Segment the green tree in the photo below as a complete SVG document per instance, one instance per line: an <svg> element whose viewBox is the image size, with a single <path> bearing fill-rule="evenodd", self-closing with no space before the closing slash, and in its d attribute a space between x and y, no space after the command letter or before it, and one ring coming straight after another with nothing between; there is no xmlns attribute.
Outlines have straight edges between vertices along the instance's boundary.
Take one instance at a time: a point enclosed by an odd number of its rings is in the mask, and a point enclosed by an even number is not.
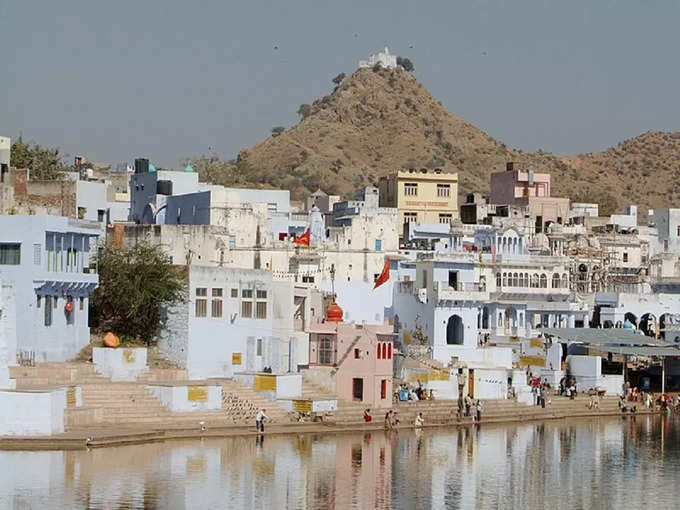
<svg viewBox="0 0 680 510"><path fill-rule="evenodd" d="M412 62L409 58L398 56L397 59L397 65L401 66L402 68L408 72L413 72L414 70L414 66Z"/></svg>
<svg viewBox="0 0 680 510"><path fill-rule="evenodd" d="M185 301L187 282L184 268L172 265L169 258L160 247L142 243L129 247L118 248L109 243L98 254L99 286L92 294L90 304L90 322L101 331L111 331L125 339L141 339L149 345L154 343L160 324L160 306Z"/></svg>
<svg viewBox="0 0 680 510"><path fill-rule="evenodd" d="M16 168L25 168L29 169L31 180L57 180L61 178L64 171L68 170L67 165L63 162L62 157L58 148L44 148L36 143L24 142L21 136L11 145L11 151L10 158L12 166Z"/></svg>
<svg viewBox="0 0 680 510"><path fill-rule="evenodd" d="M285 130L286 129L282 126L276 126L271 129L271 132L273 136L277 136L284 132Z"/></svg>
<svg viewBox="0 0 680 510"><path fill-rule="evenodd" d="M303 120L304 119L307 118L311 113L312 110L311 105L307 104L301 104L297 110L297 114L301 116Z"/></svg>
<svg viewBox="0 0 680 510"><path fill-rule="evenodd" d="M344 72L341 72L332 79L332 82L337 86L339 86L341 84L345 77L346 76Z"/></svg>
<svg viewBox="0 0 680 510"><path fill-rule="evenodd" d="M186 166L190 162L193 170L198 173L201 182L206 182L224 185L232 185L240 181L240 174L237 169L236 164L233 160L224 160L214 153L202 155L194 158L187 158L182 161L182 166Z"/></svg>

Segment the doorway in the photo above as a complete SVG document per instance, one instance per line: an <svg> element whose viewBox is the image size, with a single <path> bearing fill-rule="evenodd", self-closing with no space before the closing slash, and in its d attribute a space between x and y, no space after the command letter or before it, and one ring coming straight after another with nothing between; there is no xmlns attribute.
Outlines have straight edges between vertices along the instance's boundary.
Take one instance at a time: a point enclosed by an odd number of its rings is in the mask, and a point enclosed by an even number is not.
<svg viewBox="0 0 680 510"><path fill-rule="evenodd" d="M363 378L352 378L352 392L353 400L358 401L363 401Z"/></svg>
<svg viewBox="0 0 680 510"><path fill-rule="evenodd" d="M474 398L474 369L469 369L468 372L468 392L471 397Z"/></svg>

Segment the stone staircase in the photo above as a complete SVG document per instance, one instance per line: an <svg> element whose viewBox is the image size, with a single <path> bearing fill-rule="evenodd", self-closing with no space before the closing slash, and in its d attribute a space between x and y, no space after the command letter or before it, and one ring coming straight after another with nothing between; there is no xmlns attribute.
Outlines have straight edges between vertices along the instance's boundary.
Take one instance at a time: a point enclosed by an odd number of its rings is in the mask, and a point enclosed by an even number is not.
<svg viewBox="0 0 680 510"><path fill-rule="evenodd" d="M65 426L67 431L88 428L110 428L114 430L134 428L153 428L166 429L199 428L201 420L208 427L239 425L254 425L254 417L258 409L265 408L272 423L286 423L291 420L287 412L272 401L261 396L253 390L232 380L226 379L214 380L223 387L223 403L222 410L189 412L185 413L171 412L148 390L147 384L155 382L181 382L186 380L186 371L175 369L152 369L137 381L125 382L115 382L95 372L93 364L88 363L66 362L38 364L34 367L12 367L11 376L17 380L17 389L37 389L67 385L78 385L82 390L82 407L67 409L65 413Z"/></svg>

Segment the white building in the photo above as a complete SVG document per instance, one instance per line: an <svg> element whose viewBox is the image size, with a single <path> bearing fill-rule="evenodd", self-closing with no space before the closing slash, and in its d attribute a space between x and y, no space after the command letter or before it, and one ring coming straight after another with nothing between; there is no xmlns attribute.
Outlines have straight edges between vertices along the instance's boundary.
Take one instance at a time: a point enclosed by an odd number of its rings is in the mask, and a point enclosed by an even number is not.
<svg viewBox="0 0 680 510"><path fill-rule="evenodd" d="M397 56L390 54L388 49L386 46L383 51L381 51L371 54L367 60L359 60L359 68L371 68L377 64L379 64L383 67L389 69L395 69L397 66Z"/></svg>

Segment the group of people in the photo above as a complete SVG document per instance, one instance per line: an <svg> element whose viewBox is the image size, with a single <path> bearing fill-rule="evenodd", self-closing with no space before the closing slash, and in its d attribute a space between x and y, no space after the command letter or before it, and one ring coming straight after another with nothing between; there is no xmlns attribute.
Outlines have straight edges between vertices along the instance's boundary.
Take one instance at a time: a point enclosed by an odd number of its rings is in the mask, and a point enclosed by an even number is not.
<svg viewBox="0 0 680 510"><path fill-rule="evenodd" d="M385 414L384 423L385 430L391 430L400 424L400 420L397 412L391 409Z"/></svg>
<svg viewBox="0 0 680 510"><path fill-rule="evenodd" d="M576 380L572 377L564 377L560 380L559 387L559 395L568 397L573 400L577 395Z"/></svg>
<svg viewBox="0 0 680 510"><path fill-rule="evenodd" d="M428 390L422 386L421 382L417 381L416 387L403 383L400 385L395 393L396 399L399 401L435 400L433 389Z"/></svg>

